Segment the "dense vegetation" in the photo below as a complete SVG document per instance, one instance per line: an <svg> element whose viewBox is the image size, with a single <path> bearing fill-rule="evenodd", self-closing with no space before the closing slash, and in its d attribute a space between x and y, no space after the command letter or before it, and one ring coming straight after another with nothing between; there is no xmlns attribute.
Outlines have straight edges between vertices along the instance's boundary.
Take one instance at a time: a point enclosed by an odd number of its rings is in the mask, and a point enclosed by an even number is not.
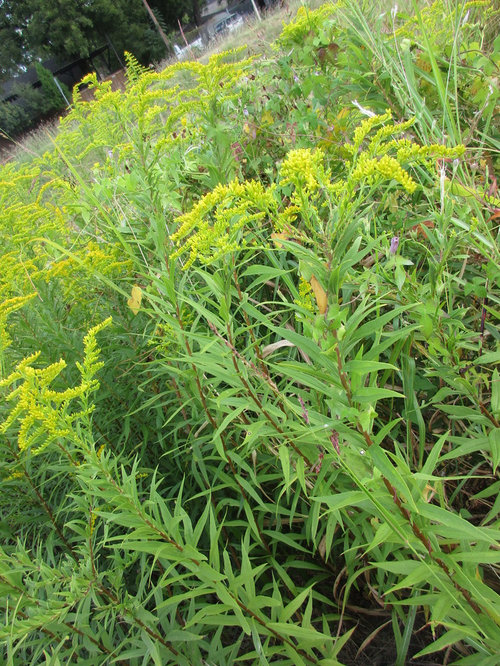
<svg viewBox="0 0 500 666"><path fill-rule="evenodd" d="M142 0L86 0L82 2L70 0L3 0L0 4L0 80L8 78L41 59L54 58L64 62L86 57L95 49L111 42L119 54L125 49L133 52L140 61L147 63L154 59L158 60L165 56L165 47L147 12ZM178 28L178 20L199 22L202 0L149 0L149 5L166 32Z"/></svg>
<svg viewBox="0 0 500 666"><path fill-rule="evenodd" d="M95 102L76 101L48 152L39 158L8 163L1 168L0 383L1 508L0 589L3 620L0 635L6 664L323 664L362 663L372 647L390 646L382 663L497 664L500 645L498 579L500 422L498 197L494 172L498 162L498 13L489 1L418 3L384 12L375 2L342 1L311 11L303 7L281 33L272 57L251 58L234 51L152 72L128 57L128 90L117 93L90 76Z"/></svg>
<svg viewBox="0 0 500 666"><path fill-rule="evenodd" d="M66 108L72 96L58 76L59 90L51 73L66 65L79 61L79 77L89 71L90 63L83 61L96 50L108 47L106 67L102 59L99 63L101 76L110 66L111 71L124 67L121 55L125 50L132 52L142 65L160 61L168 55L173 55L172 44L178 33L178 21L200 24L201 0L150 0L150 10L163 31L163 38L155 26L142 0L87 0L83 3L70 0L1 0L0 9L0 138L12 139L26 133L42 121ZM33 87L36 77L30 79L29 73L35 69L41 86ZM41 60L48 64L51 72L41 67ZM71 74L67 74L70 87L75 80ZM171 44L169 50L162 38Z"/></svg>

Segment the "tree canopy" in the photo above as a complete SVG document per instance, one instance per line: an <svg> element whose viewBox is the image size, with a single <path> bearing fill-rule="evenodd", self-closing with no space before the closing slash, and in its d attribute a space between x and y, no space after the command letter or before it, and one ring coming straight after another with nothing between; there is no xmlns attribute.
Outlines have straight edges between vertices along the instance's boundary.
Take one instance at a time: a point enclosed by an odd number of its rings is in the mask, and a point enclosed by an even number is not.
<svg viewBox="0 0 500 666"><path fill-rule="evenodd" d="M4 79L13 75L21 68L37 60L55 56L65 60L84 56L110 39L120 54L125 50L131 51L143 63L164 55L164 47L145 9L142 0L22 0L0 0L0 77ZM149 0L152 9L167 29L177 27L177 21L187 15L190 20L198 21L201 0Z"/></svg>

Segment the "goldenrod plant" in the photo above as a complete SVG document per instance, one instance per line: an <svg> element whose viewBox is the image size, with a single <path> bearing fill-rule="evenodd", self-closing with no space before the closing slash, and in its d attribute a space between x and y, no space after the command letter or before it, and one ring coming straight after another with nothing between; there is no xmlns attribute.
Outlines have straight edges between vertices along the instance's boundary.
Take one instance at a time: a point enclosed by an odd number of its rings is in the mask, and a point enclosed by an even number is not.
<svg viewBox="0 0 500 666"><path fill-rule="evenodd" d="M299 7L265 57L241 48L152 71L127 54L127 87L120 92L91 75L85 79L95 98L87 102L75 91L72 105L44 152L9 161L0 169L0 510L0 644L5 664L309 665L390 664L497 664L500 642L498 581L500 421L498 142L498 10L494 2L405 2L401 7L358 0Z"/></svg>

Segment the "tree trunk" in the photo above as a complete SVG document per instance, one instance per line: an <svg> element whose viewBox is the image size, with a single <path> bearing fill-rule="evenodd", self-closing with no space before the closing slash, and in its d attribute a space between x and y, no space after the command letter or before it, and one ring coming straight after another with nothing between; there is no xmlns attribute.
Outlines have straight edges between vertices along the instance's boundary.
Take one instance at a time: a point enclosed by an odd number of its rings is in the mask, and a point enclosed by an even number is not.
<svg viewBox="0 0 500 666"><path fill-rule="evenodd" d="M192 18L197 26L200 26L201 22L201 13L200 0L191 0L192 16Z"/></svg>

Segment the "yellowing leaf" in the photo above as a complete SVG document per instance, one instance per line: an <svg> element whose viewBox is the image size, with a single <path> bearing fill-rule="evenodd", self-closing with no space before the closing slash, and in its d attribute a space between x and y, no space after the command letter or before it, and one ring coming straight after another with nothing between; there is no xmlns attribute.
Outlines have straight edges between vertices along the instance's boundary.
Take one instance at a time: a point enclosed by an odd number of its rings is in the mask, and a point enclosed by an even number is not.
<svg viewBox="0 0 500 666"><path fill-rule="evenodd" d="M270 125L272 124L274 120L272 115L269 111L265 111L262 115L261 120L262 125Z"/></svg>
<svg viewBox="0 0 500 666"><path fill-rule="evenodd" d="M142 289L137 286L133 286L131 293L131 297L128 299L127 304L132 311L135 316L138 313L140 309L142 298Z"/></svg>
<svg viewBox="0 0 500 666"><path fill-rule="evenodd" d="M283 248L283 244L279 241L282 240L287 240L291 237L285 232L281 232L279 233L273 233L271 234L271 238L278 249Z"/></svg>
<svg viewBox="0 0 500 666"><path fill-rule="evenodd" d="M310 281L311 287L314 293L320 314L324 314L326 312L328 300L326 293L313 274Z"/></svg>

